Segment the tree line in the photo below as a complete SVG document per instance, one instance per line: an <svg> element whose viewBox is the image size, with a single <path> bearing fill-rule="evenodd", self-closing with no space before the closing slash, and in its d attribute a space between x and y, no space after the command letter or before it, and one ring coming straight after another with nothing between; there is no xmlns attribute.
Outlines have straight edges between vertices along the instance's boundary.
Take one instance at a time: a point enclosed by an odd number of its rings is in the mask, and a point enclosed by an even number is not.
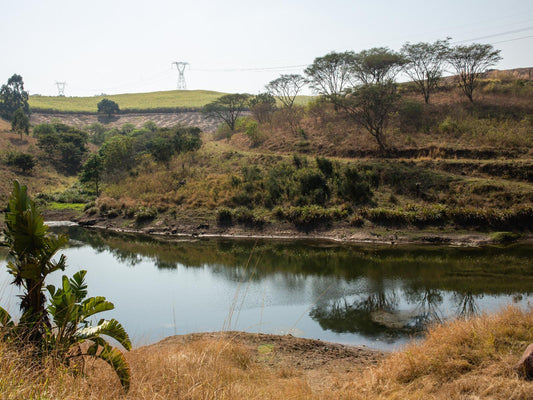
<svg viewBox="0 0 533 400"><path fill-rule="evenodd" d="M250 109L255 119L261 123L269 121L277 107L277 100L282 105L278 111L283 113L291 132L296 133L300 130L298 123L300 110L295 106L295 100L307 84L324 101L332 104L335 110L344 114L362 127L374 138L382 152L386 153L390 150L386 145L385 131L390 114L400 97L397 88L397 76L401 72L408 76L422 96L426 104L430 103L431 97L441 82L445 69L450 67L458 77L458 85L470 102L474 103L474 93L480 76L489 68L501 60L500 51L495 49L489 44L478 44L450 46L450 38L433 42L405 43L398 53L386 47L373 48L356 53L352 51L332 52L317 58L304 70L305 76L294 74L284 74L265 85L266 91L256 96L244 94L231 94L223 96L205 106L203 111L207 115L218 119L234 132L238 118L245 110Z"/></svg>

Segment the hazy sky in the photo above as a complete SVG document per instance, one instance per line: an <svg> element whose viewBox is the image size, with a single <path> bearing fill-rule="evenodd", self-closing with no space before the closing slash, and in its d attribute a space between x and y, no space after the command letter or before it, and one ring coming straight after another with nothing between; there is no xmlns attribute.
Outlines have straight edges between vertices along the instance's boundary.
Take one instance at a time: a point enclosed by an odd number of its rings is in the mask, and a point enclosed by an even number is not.
<svg viewBox="0 0 533 400"><path fill-rule="evenodd" d="M533 2L528 0L452 0L439 2L431 0L319 0L273 0L269 1L237 0L213 1L202 0L180 1L153 0L149 1L129 0L0 0L0 33L2 52L0 60L0 83L5 83L14 72L23 75L26 89L32 94L57 95L56 81L66 81L66 96L88 96L102 93L111 94L176 89L178 73L170 64L175 61L185 61L191 63L185 74L188 89L204 89L231 92L259 93L264 85L282 73L299 73L317 57L332 51L361 50L383 45L398 50L404 42L432 41L450 36L453 42L473 42L490 43L502 51L503 60L496 68L533 67Z"/></svg>

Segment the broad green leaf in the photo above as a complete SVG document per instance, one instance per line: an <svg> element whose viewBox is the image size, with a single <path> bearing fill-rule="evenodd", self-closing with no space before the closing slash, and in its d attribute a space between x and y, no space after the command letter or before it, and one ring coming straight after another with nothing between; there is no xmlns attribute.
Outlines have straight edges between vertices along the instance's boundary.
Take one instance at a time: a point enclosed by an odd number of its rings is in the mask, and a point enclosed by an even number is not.
<svg viewBox="0 0 533 400"><path fill-rule="evenodd" d="M112 366L119 378L122 386L126 392L129 390L131 378L131 372L128 364L123 354L117 349L110 346L106 344L100 353L96 356L102 359Z"/></svg>
<svg viewBox="0 0 533 400"><path fill-rule="evenodd" d="M120 343L125 349L130 350L131 348L131 342L128 335L122 325L115 319L109 320L101 320L97 326L92 327L88 327L78 330L77 335L79 338L92 340L97 337L101 335L105 335L110 337L114 339Z"/></svg>
<svg viewBox="0 0 533 400"><path fill-rule="evenodd" d="M0 324L4 327L14 327L14 323L10 315L4 308L0 307Z"/></svg>
<svg viewBox="0 0 533 400"><path fill-rule="evenodd" d="M93 297L86 300L82 303L83 309L83 315L84 319L85 319L97 313L106 311L114 309L114 304L106 300L106 298L101 296Z"/></svg>
<svg viewBox="0 0 533 400"><path fill-rule="evenodd" d="M86 270L80 270L74 274L70 281L73 293L74 293L78 302L81 302L87 295L87 286L84 280L85 276L87 272Z"/></svg>

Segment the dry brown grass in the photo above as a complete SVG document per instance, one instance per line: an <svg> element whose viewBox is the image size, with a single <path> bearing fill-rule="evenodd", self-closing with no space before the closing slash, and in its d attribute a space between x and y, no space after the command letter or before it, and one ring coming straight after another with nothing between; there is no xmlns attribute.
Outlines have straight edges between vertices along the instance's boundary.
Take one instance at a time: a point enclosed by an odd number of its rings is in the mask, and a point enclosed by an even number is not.
<svg viewBox="0 0 533 400"><path fill-rule="evenodd" d="M429 331L427 340L420 344L412 344L400 352L392 354L378 367L364 375L363 379L354 382L346 389L346 393L359 393L358 398L387 399L531 399L533 395L533 383L519 379L514 371L513 367L529 343L533 342L533 310L526 312L513 308L509 308L495 315L485 315L468 321L457 320L441 326L435 326Z"/></svg>
<svg viewBox="0 0 533 400"><path fill-rule="evenodd" d="M5 399L260 399L293 399L314 398L306 381L293 372L286 369L281 373L271 370L255 361L248 350L227 340L201 340L182 345L152 346L130 352L127 356L132 372L132 385L128 395L124 394L113 371L104 362L88 361L85 375L74 375L63 368L31 365L23 354L7 347L5 343L0 343L0 398Z"/></svg>
<svg viewBox="0 0 533 400"><path fill-rule="evenodd" d="M292 365L269 364L248 347L236 343L227 337L161 343L133 350L127 356L132 372L132 385L129 393L124 396L114 372L105 364L98 362L88 362L84 376L76 376L62 368L38 367L26 361L28 358L0 342L0 398L5 399L448 399L532 399L533 383L518 379L512 368L528 343L533 342L533 311L523 312L515 308L509 308L496 315L479 317L468 321L458 320L431 329L425 342L408 346L402 351L394 353L374 368L352 372L326 365L309 370Z"/></svg>

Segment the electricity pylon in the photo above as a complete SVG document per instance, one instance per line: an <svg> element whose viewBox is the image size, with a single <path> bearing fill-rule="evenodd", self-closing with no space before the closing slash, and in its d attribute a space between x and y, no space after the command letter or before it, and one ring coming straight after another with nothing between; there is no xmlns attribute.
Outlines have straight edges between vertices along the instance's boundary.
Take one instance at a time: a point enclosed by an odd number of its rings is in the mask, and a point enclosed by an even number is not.
<svg viewBox="0 0 533 400"><path fill-rule="evenodd" d="M178 90L186 90L186 84L185 80L184 73L186 66L190 64L187 62L173 62L172 65L176 65L176 67L179 73L177 87Z"/></svg>
<svg viewBox="0 0 533 400"><path fill-rule="evenodd" d="M65 97L65 90L66 82L57 82L56 80L56 83L58 91L58 96L63 97Z"/></svg>

